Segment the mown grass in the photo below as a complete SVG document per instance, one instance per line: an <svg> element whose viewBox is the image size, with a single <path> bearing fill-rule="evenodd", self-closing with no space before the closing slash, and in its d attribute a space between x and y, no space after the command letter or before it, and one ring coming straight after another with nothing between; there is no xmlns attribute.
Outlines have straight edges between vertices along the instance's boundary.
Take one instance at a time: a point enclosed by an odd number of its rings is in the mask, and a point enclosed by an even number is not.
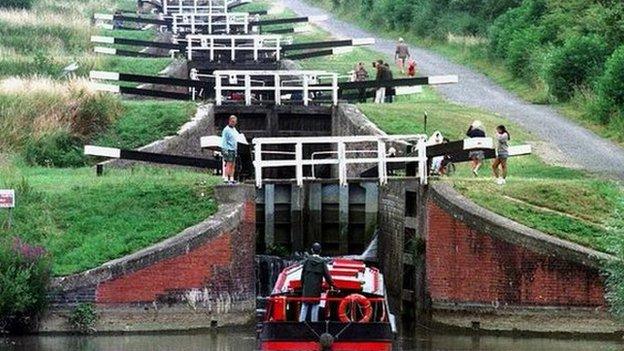
<svg viewBox="0 0 624 351"><path fill-rule="evenodd" d="M161 139L165 136L173 135L179 130L180 126L189 120L195 113L196 109L196 104L189 102L165 101L123 101L123 114L109 130L95 139L95 145L133 149L145 145L153 141Z"/></svg>
<svg viewBox="0 0 624 351"><path fill-rule="evenodd" d="M212 196L211 187L219 180L208 175L189 171L134 168L130 170L109 170L104 177L95 177L93 170L89 168L73 169L57 169L0 165L0 187L17 188L17 205L13 214L13 227L9 230L0 225L0 237L18 236L28 242L42 245L53 255L55 275L65 275L95 267L107 261L131 253L169 237L207 218L217 210L217 205ZM6 224L6 213L1 213L0 224Z"/></svg>
<svg viewBox="0 0 624 351"><path fill-rule="evenodd" d="M505 124L512 135L511 145L530 143L536 145L533 155L510 158L509 163L509 175L507 184L501 187L495 183L491 173L489 160L484 164L479 178L472 177L467 164L457 165L457 172L452 176L437 180L450 183L459 191L480 205L511 219L543 232L605 252L616 253L624 244L624 188L618 183L600 179L579 170L553 165L548 162L549 156L537 154L550 151L550 147L538 142L536 137L497 115L447 102L431 88L426 88L422 94L396 97L396 103L379 105L370 103L358 105L359 109L374 123L389 134L430 134L437 130L452 140L463 139L469 125L476 119L484 123L488 135L492 135L497 124ZM352 52L328 57L301 60L302 67L309 69L329 69L344 74L351 70L358 61L364 61L370 68L370 62L379 58L388 61L388 57L367 48L356 48ZM424 123L425 112L428 116L426 131ZM400 76L392 64L396 77ZM368 74L375 75L371 67Z"/></svg>

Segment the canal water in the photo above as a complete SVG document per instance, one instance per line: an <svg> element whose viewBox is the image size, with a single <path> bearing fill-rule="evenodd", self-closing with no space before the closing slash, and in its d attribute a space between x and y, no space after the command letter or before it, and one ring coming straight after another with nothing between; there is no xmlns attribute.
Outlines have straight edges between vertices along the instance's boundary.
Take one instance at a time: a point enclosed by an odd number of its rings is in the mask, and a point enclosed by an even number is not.
<svg viewBox="0 0 624 351"><path fill-rule="evenodd" d="M105 336L33 336L9 338L0 338L0 350L6 351L146 351L252 351L257 349L255 335L253 330L224 330L192 334L125 335ZM487 351L538 351L542 350L555 351L615 351L624 349L624 343L620 341L606 341L536 338L522 338L483 336L478 337L452 334L423 334L412 338L402 338L397 340L394 349L398 351Z"/></svg>

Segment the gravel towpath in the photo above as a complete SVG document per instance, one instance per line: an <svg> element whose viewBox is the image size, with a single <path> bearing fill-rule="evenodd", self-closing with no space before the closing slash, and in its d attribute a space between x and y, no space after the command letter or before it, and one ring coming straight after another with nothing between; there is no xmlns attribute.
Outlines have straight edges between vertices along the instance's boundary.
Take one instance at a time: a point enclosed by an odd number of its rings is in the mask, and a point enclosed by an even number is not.
<svg viewBox="0 0 624 351"><path fill-rule="evenodd" d="M612 142L597 135L560 115L556 110L548 106L531 104L508 92L485 76L428 50L411 46L410 51L418 64L420 75L435 75L458 74L460 84L440 86L436 89L450 101L466 106L475 107L498 114L531 132L546 143L537 149L559 156L558 163L571 164L593 172L598 172L615 178L624 179L624 149ZM371 37L377 39L373 49L394 56L395 42L364 30L350 23L334 18L331 13L300 0L281 0L283 4L301 16L328 15L330 20L320 22L318 26L337 36L358 38Z"/></svg>

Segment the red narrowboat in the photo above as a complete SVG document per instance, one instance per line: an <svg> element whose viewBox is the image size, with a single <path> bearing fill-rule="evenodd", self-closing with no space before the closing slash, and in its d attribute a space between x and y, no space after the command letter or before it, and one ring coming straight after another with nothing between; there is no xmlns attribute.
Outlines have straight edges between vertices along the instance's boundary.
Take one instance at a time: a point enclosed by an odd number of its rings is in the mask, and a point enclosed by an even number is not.
<svg viewBox="0 0 624 351"><path fill-rule="evenodd" d="M383 276L377 268L368 266L362 261L350 259L334 259L328 262L329 271L337 290L330 289L326 281L323 282L323 295L319 298L313 299L301 297L301 282L302 264L296 264L284 269L278 278L271 295L267 300L266 311L259 336L260 349L264 351L320 351L324 350L339 351L388 351L392 349L392 344L396 330L394 323L394 317L389 311ZM299 322L299 318L302 302L320 302L318 322L307 321Z"/></svg>

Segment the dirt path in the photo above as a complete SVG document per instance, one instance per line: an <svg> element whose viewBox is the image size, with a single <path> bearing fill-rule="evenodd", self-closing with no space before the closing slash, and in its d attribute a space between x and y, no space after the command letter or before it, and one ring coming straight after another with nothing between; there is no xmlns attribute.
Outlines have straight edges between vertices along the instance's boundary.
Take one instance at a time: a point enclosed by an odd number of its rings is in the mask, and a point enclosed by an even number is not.
<svg viewBox="0 0 624 351"><path fill-rule="evenodd" d="M539 138L547 142L554 154L564 155L571 163L593 172L599 172L624 180L624 149L567 119L548 106L531 104L508 92L484 76L428 50L411 46L410 51L418 63L420 73L424 75L451 74L459 75L460 84L437 87L438 91L449 100L466 106L477 107L500 115L530 131ZM281 0L283 4L300 15L310 16L315 15L328 15L330 19L319 24L320 27L338 36L351 37L375 37L376 43L373 48L386 54L393 56L395 43L359 28L352 24L333 18L331 13L310 5L301 0Z"/></svg>

